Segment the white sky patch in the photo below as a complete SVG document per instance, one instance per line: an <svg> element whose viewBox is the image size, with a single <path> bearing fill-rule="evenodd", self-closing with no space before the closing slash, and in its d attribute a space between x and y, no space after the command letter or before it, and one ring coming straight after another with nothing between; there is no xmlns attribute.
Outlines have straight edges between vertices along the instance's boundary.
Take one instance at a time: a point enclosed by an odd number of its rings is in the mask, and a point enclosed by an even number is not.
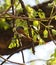
<svg viewBox="0 0 56 65"><path fill-rule="evenodd" d="M26 5L35 6L37 4L35 3L39 4L37 3L42 3L50 0L23 0L24 4ZM4 3L4 1L2 0L0 0L0 5ZM36 1L37 1L37 2L36 2Z"/></svg>
<svg viewBox="0 0 56 65"><path fill-rule="evenodd" d="M23 0L24 4L27 5L33 6L37 4L36 3L35 0Z"/></svg>
<svg viewBox="0 0 56 65"><path fill-rule="evenodd" d="M38 0L39 2L40 3L44 3L42 2L50 1L48 0Z"/></svg>
<svg viewBox="0 0 56 65"><path fill-rule="evenodd" d="M4 1L2 0L0 0L0 6L4 4Z"/></svg>
<svg viewBox="0 0 56 65"><path fill-rule="evenodd" d="M24 4L27 5L34 6L39 3L40 3L40 4L44 2L48 1L50 0L23 0ZM37 1L37 2L36 3L36 1Z"/></svg>
<svg viewBox="0 0 56 65"><path fill-rule="evenodd" d="M26 49L26 50L24 50L24 57L25 57L25 62L31 61L30 60L34 60L34 59L44 59L44 60L48 60L50 58L51 54L53 54L56 47L55 44L53 43L53 41L49 42L47 44L44 44L44 45L39 45L39 46L35 47L35 55L34 56L30 49ZM16 62L23 63L23 61L22 61L22 55L20 51L20 52L13 55L9 60ZM46 62L43 61L36 61L34 65L43 65L44 64L44 65L47 65L45 64ZM7 64L6 62L4 65L14 65L14 64ZM30 65L30 63L25 65ZM3 56L6 57L6 56ZM1 60L1 59L0 60ZM1 62L1 61L0 61Z"/></svg>

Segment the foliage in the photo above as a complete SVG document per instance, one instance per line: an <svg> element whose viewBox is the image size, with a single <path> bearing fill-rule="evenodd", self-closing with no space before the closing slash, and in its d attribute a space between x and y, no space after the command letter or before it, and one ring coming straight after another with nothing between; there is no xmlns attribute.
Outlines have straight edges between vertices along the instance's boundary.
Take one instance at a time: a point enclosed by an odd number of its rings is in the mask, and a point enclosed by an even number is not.
<svg viewBox="0 0 56 65"><path fill-rule="evenodd" d="M2 19L0 19L0 28L3 29L4 28L6 30L11 26L7 23L6 22L4 18Z"/></svg>
<svg viewBox="0 0 56 65"><path fill-rule="evenodd" d="M52 29L52 34L55 35L56 35L56 30L54 29Z"/></svg>
<svg viewBox="0 0 56 65"><path fill-rule="evenodd" d="M56 0L54 0L54 1L56 5Z"/></svg>
<svg viewBox="0 0 56 65"><path fill-rule="evenodd" d="M37 12L32 8L30 6L26 6L26 9L28 13L28 16L31 18L35 18L37 16Z"/></svg>
<svg viewBox="0 0 56 65"><path fill-rule="evenodd" d="M39 8L37 13L40 18L45 18L45 13L40 9Z"/></svg>
<svg viewBox="0 0 56 65"><path fill-rule="evenodd" d="M45 43L45 40L43 38L46 38L47 39L49 35L49 31L48 30L51 30L51 33L55 36L56 35L56 29L54 29L54 26L50 24L46 25L44 23L48 23L49 21L48 19L46 19L47 18L45 12L40 8L36 10L32 8L34 8L28 5L24 7L26 8L27 13L28 17L30 20L23 19L21 18L21 19L17 18L14 21L16 25L15 29L16 29L16 27L21 26L24 27L24 30L27 35L29 36L29 31L28 31L29 28L28 28L28 24L27 23L29 21L30 23L29 25L30 25L31 28L32 37L34 41L38 41L39 42L39 44L42 44ZM26 17L26 15L24 14L23 9L20 2L17 0L16 1L13 1L14 10L15 12L14 13L15 13L15 18L16 16L20 16L20 17ZM13 18L14 16L12 16L12 19L9 20L9 19L6 21L6 18L2 18L0 19L0 28L4 28L6 31L11 26L11 24L9 24L10 22L13 22ZM2 6L0 6L0 12L6 11L10 7L12 2L11 2L11 0L4 0L4 3L2 4ZM53 5L53 7L50 13L51 14L50 16L51 17L51 20L50 21L52 21L52 19L54 19L55 18L56 21L56 15L53 15L54 5L52 4ZM41 31L41 26L43 26L44 27L44 30L42 31L43 38L41 36L39 32ZM13 12L12 9L13 7L9 9L9 11L6 13L13 14ZM12 46L14 45L14 46L16 46L16 43L14 43L16 41L13 38L12 43L11 42ZM4 17L7 17L7 15L8 15L8 17L10 17L8 14L3 15ZM56 0L54 0L53 4L55 2L56 3ZM36 19L39 18L40 20ZM31 20L31 22L30 21ZM32 27L34 27L32 28ZM33 29L33 28L35 28ZM37 0L36 1L37 1ZM26 12L25 12L26 13ZM55 14L55 13L54 13ZM9 23L8 23L9 22ZM43 23L44 22L44 23ZM32 27L31 26L32 26ZM14 40L14 41L13 40ZM18 42L17 43L18 43ZM12 43L13 43L13 44Z"/></svg>
<svg viewBox="0 0 56 65"><path fill-rule="evenodd" d="M56 65L56 48L54 52L51 56L51 58L48 62L47 60L47 65Z"/></svg>
<svg viewBox="0 0 56 65"><path fill-rule="evenodd" d="M0 21L0 29L2 29L6 30L10 28L11 27L12 27L14 28L12 29L14 33L14 38L13 36L10 44L8 48L20 47L19 46L19 41L16 34L18 34L16 30L17 27L20 26L24 27L24 31L27 35L28 36L34 41L32 42L37 42L41 45L45 43L45 39L48 39L49 35L52 37L52 36L56 36L56 31L55 26L52 26L54 25L50 23L53 21L53 18L56 22L56 12L52 12L54 11L54 7L56 3L56 0L54 0L52 4L51 3L49 7L52 7L52 9L50 13L50 16L48 17L46 17L46 14L49 12L46 13L40 8L36 10L34 9L32 8L34 7L28 6L30 5L25 6L25 8L27 12L24 13L23 9L24 10L22 7L22 4L17 0L4 0L4 2L1 6L0 4L0 18L1 16ZM47 65L52 65L56 64L56 48L54 54L51 55L51 59L47 61ZM29 28L30 30L31 35L32 33L32 37L29 36ZM16 1L12 3L11 1ZM13 27L13 23L14 23L14 27ZM43 30L42 32L42 28L43 26ZM11 8L8 7L12 6L11 7ZM6 20L7 17L8 20ZM49 34L51 34L52 32L52 35ZM27 17L26 15L27 13ZM51 29L51 33L50 32ZM40 33L41 31L41 35ZM46 24L47 23L49 24ZM53 38L52 39L53 41Z"/></svg>

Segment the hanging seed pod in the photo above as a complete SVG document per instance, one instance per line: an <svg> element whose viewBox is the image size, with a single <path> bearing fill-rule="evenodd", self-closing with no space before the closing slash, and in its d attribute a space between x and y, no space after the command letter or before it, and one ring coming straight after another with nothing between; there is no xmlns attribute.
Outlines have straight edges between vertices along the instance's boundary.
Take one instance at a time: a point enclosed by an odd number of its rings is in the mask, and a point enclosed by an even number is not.
<svg viewBox="0 0 56 65"><path fill-rule="evenodd" d="M46 28L43 32L43 34L44 38L48 38L48 30Z"/></svg>

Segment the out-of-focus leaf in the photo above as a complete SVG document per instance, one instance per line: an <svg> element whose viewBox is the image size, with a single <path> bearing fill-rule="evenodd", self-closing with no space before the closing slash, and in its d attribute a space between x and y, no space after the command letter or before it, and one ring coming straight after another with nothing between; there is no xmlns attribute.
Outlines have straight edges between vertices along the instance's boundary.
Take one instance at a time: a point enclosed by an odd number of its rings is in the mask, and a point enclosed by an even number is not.
<svg viewBox="0 0 56 65"><path fill-rule="evenodd" d="M55 48L53 55L52 53L51 57L56 58L56 50Z"/></svg>
<svg viewBox="0 0 56 65"><path fill-rule="evenodd" d="M34 20L33 23L34 26L38 26L39 25L39 21L38 20Z"/></svg>
<svg viewBox="0 0 56 65"><path fill-rule="evenodd" d="M10 48L19 47L19 43L18 39L14 38L12 38L12 40L8 48Z"/></svg>
<svg viewBox="0 0 56 65"><path fill-rule="evenodd" d="M55 35L56 35L56 30L54 29L52 29L52 34Z"/></svg>
<svg viewBox="0 0 56 65"><path fill-rule="evenodd" d="M52 58L54 59L49 59L51 60L47 61L47 65L56 65L56 59Z"/></svg>
<svg viewBox="0 0 56 65"><path fill-rule="evenodd" d="M40 9L38 9L38 16L41 18L45 18L45 13Z"/></svg>
<svg viewBox="0 0 56 65"><path fill-rule="evenodd" d="M54 56L56 59L56 48L54 52Z"/></svg>
<svg viewBox="0 0 56 65"><path fill-rule="evenodd" d="M39 5L39 0L35 0L37 5L38 3Z"/></svg>
<svg viewBox="0 0 56 65"><path fill-rule="evenodd" d="M48 65L52 65L51 62L52 61L47 61L46 64Z"/></svg>
<svg viewBox="0 0 56 65"><path fill-rule="evenodd" d="M4 28L6 31L10 26L10 25L4 21L6 20L4 19L0 19L0 28Z"/></svg>
<svg viewBox="0 0 56 65"><path fill-rule="evenodd" d="M35 27L33 28L36 28L39 32L40 28L40 24L38 20L34 20L33 23L33 24Z"/></svg>
<svg viewBox="0 0 56 65"><path fill-rule="evenodd" d="M51 55L51 59L46 63L49 65L56 65L56 49L55 49L53 54Z"/></svg>
<svg viewBox="0 0 56 65"><path fill-rule="evenodd" d="M55 16L55 21L56 19L56 14Z"/></svg>
<svg viewBox="0 0 56 65"><path fill-rule="evenodd" d="M26 9L28 13L29 18L33 18L37 16L37 12L32 8L30 6L26 6Z"/></svg>
<svg viewBox="0 0 56 65"><path fill-rule="evenodd" d="M15 5L16 13L17 16L18 14L23 12L23 10L20 3L17 5Z"/></svg>
<svg viewBox="0 0 56 65"><path fill-rule="evenodd" d="M40 45L44 44L45 41L41 38L39 34L38 33L37 38L38 40Z"/></svg>
<svg viewBox="0 0 56 65"><path fill-rule="evenodd" d="M8 9L10 7L11 3L11 1L9 0L4 0L4 5L3 3L4 10Z"/></svg>
<svg viewBox="0 0 56 65"><path fill-rule="evenodd" d="M56 0L54 0L54 1L56 5Z"/></svg>
<svg viewBox="0 0 56 65"><path fill-rule="evenodd" d="M44 40L40 38L39 41L40 46L41 45L44 44Z"/></svg>
<svg viewBox="0 0 56 65"><path fill-rule="evenodd" d="M9 0L4 0L7 5L10 5L11 1Z"/></svg>
<svg viewBox="0 0 56 65"><path fill-rule="evenodd" d="M52 63L52 65L56 65L56 58Z"/></svg>
<svg viewBox="0 0 56 65"><path fill-rule="evenodd" d="M48 30L46 28L43 32L43 34L44 38L48 38Z"/></svg>

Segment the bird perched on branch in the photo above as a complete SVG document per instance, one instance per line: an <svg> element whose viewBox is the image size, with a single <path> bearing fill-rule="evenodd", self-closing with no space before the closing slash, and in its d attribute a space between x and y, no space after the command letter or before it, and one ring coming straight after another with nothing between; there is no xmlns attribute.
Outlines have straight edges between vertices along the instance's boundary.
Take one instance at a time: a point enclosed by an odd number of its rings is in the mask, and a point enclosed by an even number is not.
<svg viewBox="0 0 56 65"><path fill-rule="evenodd" d="M30 44L32 40L32 38L28 37L28 35L24 32L24 28L22 26L20 26L16 28L16 30L19 34L21 34L22 38L21 38L23 42L22 42L22 44L24 47L25 43L26 43L27 46L27 43ZM26 42L24 43L24 42ZM24 39L24 40L23 40ZM24 43L24 44L23 43Z"/></svg>
<svg viewBox="0 0 56 65"><path fill-rule="evenodd" d="M24 29L24 28L20 26L16 28L16 31L20 34L22 34L21 40L22 44L22 46L26 46L30 45L32 47L32 51L35 55L34 44L33 40L30 36L29 38L27 34L25 34Z"/></svg>

